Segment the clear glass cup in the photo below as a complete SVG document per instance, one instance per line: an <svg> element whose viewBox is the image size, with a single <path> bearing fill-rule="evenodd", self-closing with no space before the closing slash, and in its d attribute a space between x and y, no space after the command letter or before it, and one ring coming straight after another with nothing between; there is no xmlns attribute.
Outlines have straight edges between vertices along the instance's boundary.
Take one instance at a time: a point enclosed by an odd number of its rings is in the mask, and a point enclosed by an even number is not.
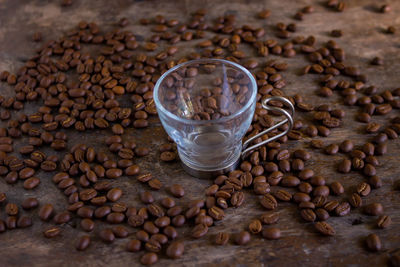
<svg viewBox="0 0 400 267"><path fill-rule="evenodd" d="M255 109L257 89L256 81L250 72L238 64L222 59L200 59L183 63L172 68L163 74L155 85L154 92L154 99L159 117L164 128L170 137L176 142L179 156L186 170L193 175L198 176L202 171L206 173L228 169L237 163L240 157L242 148L242 139L251 123Z"/></svg>

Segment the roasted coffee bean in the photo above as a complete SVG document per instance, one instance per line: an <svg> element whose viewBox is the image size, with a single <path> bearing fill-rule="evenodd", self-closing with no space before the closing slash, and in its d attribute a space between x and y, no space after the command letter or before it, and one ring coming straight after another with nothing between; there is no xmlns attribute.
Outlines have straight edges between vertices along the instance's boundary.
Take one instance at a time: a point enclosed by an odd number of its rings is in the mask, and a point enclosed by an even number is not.
<svg viewBox="0 0 400 267"><path fill-rule="evenodd" d="M61 233L61 229L58 227L53 226L49 228L44 231L43 233L46 238L52 238L57 236Z"/></svg>
<svg viewBox="0 0 400 267"><path fill-rule="evenodd" d="M344 188L341 183L340 183L336 181L332 183L331 182L330 188L335 195L340 195L344 193Z"/></svg>
<svg viewBox="0 0 400 267"><path fill-rule="evenodd" d="M330 216L329 217L329 213L326 210L322 208L319 208L315 210L315 213L318 219L318 220L323 221L324 221L328 220Z"/></svg>
<svg viewBox="0 0 400 267"><path fill-rule="evenodd" d="M336 232L335 231L333 227L327 223L323 221L319 222L316 222L314 225L316 230L320 233L324 235L331 236L335 235Z"/></svg>
<svg viewBox="0 0 400 267"><path fill-rule="evenodd" d="M71 219L71 215L68 211L64 211L64 212L57 213L54 217L53 219L56 224L63 224L69 222Z"/></svg>
<svg viewBox="0 0 400 267"><path fill-rule="evenodd" d="M269 210L274 210L277 206L278 204L275 198L275 197L268 193L264 195L263 196L260 200L261 205L265 208Z"/></svg>
<svg viewBox="0 0 400 267"><path fill-rule="evenodd" d="M373 176L369 178L369 184L374 188L380 188L382 185L382 179L380 177L376 176Z"/></svg>
<svg viewBox="0 0 400 267"><path fill-rule="evenodd" d="M277 213L265 213L267 214L263 214L260 218L261 222L264 224L270 225L271 224L275 224L279 219L279 214Z"/></svg>
<svg viewBox="0 0 400 267"><path fill-rule="evenodd" d="M184 190L182 186L178 184L173 184L169 189L170 193L175 197L179 198L184 196Z"/></svg>
<svg viewBox="0 0 400 267"><path fill-rule="evenodd" d="M174 161L176 157L176 153L169 151L165 151L161 153L160 158L161 160L165 162L169 162Z"/></svg>
<svg viewBox="0 0 400 267"><path fill-rule="evenodd" d="M127 251L131 252L135 252L140 251L141 247L141 242L139 240L135 239L132 240L131 240L127 243L126 247Z"/></svg>
<svg viewBox="0 0 400 267"><path fill-rule="evenodd" d="M371 189L369 184L364 182L363 182L358 185L356 190L359 195L364 197L368 195L370 193Z"/></svg>
<svg viewBox="0 0 400 267"><path fill-rule="evenodd" d="M300 212L301 217L306 221L309 222L314 222L316 219L316 215L312 209L302 209Z"/></svg>
<svg viewBox="0 0 400 267"><path fill-rule="evenodd" d="M53 213L54 209L52 204L44 204L40 209L38 214L39 214L40 219L44 221L48 221L51 217Z"/></svg>
<svg viewBox="0 0 400 267"><path fill-rule="evenodd" d="M181 258L184 252L184 246L183 242L179 241L174 241L167 247L166 251L166 255L170 258L174 259Z"/></svg>
<svg viewBox="0 0 400 267"><path fill-rule="evenodd" d="M382 247L382 245L379 236L378 236L375 234L369 234L365 240L367 248L371 251L375 251L373 252L380 251Z"/></svg>
<svg viewBox="0 0 400 267"><path fill-rule="evenodd" d="M36 208L39 204L39 203L37 199L32 197L33 198L28 198L23 201L21 205L23 209L28 210Z"/></svg>
<svg viewBox="0 0 400 267"><path fill-rule="evenodd" d="M239 245L244 245L248 243L249 242L250 242L251 237L250 233L246 231L243 231L235 235L235 243Z"/></svg>
<svg viewBox="0 0 400 267"><path fill-rule="evenodd" d="M6 203L5 210L6 214L10 216L14 216L18 214L19 210L18 206L16 204L12 203L8 203L7 205Z"/></svg>
<svg viewBox="0 0 400 267"><path fill-rule="evenodd" d="M149 235L146 231L142 230L138 230L140 231L136 232L136 238L141 241L143 242L147 242L149 239Z"/></svg>
<svg viewBox="0 0 400 267"><path fill-rule="evenodd" d="M250 232L250 233L255 234L260 233L262 229L262 225L260 220L256 219L254 220L250 223L248 227Z"/></svg>
<svg viewBox="0 0 400 267"><path fill-rule="evenodd" d="M225 245L229 242L230 236L230 234L229 233L221 232L217 234L215 240L215 244L220 245Z"/></svg>
<svg viewBox="0 0 400 267"><path fill-rule="evenodd" d="M342 202L344 203L340 203L335 209L335 211L336 215L340 216L344 216L348 214L349 213L351 208L349 203L347 202Z"/></svg>
<svg viewBox="0 0 400 267"><path fill-rule="evenodd" d="M338 166L338 171L342 173L349 173L351 170L352 162L348 159L343 159Z"/></svg>
<svg viewBox="0 0 400 267"><path fill-rule="evenodd" d="M115 240L115 236L112 230L108 228L104 228L106 229L102 229L99 233L99 236L102 241L107 243L111 243Z"/></svg>
<svg viewBox="0 0 400 267"><path fill-rule="evenodd" d="M146 253L141 257L140 262L144 265L151 265L157 262L158 261L158 257L156 253L152 252L147 252L149 253Z"/></svg>
<svg viewBox="0 0 400 267"><path fill-rule="evenodd" d="M80 237L77 242L75 247L76 247L77 250L80 251L86 250L89 246L90 244L90 236L86 235L84 235Z"/></svg>
<svg viewBox="0 0 400 267"><path fill-rule="evenodd" d="M381 229L389 227L391 225L391 221L392 222L390 217L386 215L384 215L380 216L377 220L377 224L378 228L383 228Z"/></svg>
<svg viewBox="0 0 400 267"><path fill-rule="evenodd" d="M383 210L383 206L379 203L373 203L366 205L364 208L364 212L368 215L374 216L381 215L382 215L384 211Z"/></svg>
<svg viewBox="0 0 400 267"><path fill-rule="evenodd" d="M94 223L91 219L87 218L85 218L81 220L80 225L83 230L87 232L91 232L94 228L95 224Z"/></svg>
<svg viewBox="0 0 400 267"><path fill-rule="evenodd" d="M279 228L271 227L267 228L264 228L262 232L262 236L267 239L271 240L275 240L280 238L281 236L281 232Z"/></svg>
<svg viewBox="0 0 400 267"><path fill-rule="evenodd" d="M40 179L36 177L31 177L24 181L23 187L27 190L30 190L36 188L40 183Z"/></svg>
<svg viewBox="0 0 400 267"><path fill-rule="evenodd" d="M208 226L204 224L198 224L192 229L192 233L191 236L195 238L199 238L205 235L208 231Z"/></svg>
<svg viewBox="0 0 400 267"><path fill-rule="evenodd" d="M292 195L288 192L284 190L278 190L273 194L278 200L285 201L290 201L292 197Z"/></svg>
<svg viewBox="0 0 400 267"><path fill-rule="evenodd" d="M209 209L208 208L208 213L213 219L219 221L217 220L222 220L225 216L225 214L223 210L215 206L214 206Z"/></svg>
<svg viewBox="0 0 400 267"><path fill-rule="evenodd" d="M121 189L117 188L115 188L111 189L111 190L107 192L107 199L112 202L116 202L117 201L121 198L122 194L123 193Z"/></svg>
<svg viewBox="0 0 400 267"><path fill-rule="evenodd" d="M20 228L24 228L32 226L33 222L32 223L32 218L26 216L22 216L18 218L17 223L17 227Z"/></svg>

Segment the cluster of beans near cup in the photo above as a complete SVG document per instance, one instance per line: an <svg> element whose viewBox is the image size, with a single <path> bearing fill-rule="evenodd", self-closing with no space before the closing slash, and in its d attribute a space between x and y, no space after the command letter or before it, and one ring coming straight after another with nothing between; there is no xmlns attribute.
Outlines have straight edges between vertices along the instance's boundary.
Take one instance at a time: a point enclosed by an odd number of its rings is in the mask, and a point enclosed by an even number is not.
<svg viewBox="0 0 400 267"><path fill-rule="evenodd" d="M1 97L0 119L7 122L7 126L0 129L0 174L8 184L22 183L26 190L38 190L40 183L39 172L52 172L54 183L65 196L69 205L66 210L55 210L52 203L41 203L35 198L26 198L18 205L8 201L5 192L0 195L6 216L0 223L0 232L32 226L33 222L28 212L37 212L40 219L52 226L42 230L45 238L53 238L61 234L65 225L74 217L79 218L80 229L88 233L77 237L76 250L88 249L93 233L106 243L111 243L117 238L129 237L125 248L130 252L143 251L140 262L146 265L155 263L162 251L169 258L180 258L184 251L183 237L179 237L177 229L185 224L193 225L190 238L202 238L215 221L222 220L228 207L240 207L244 201L244 187L259 196L260 206L267 212L249 223L248 228L239 233L220 232L215 237L215 244L224 245L231 241L242 246L258 235L270 240L279 239L282 231L274 225L279 221L277 210L279 202L292 202L298 205L300 216L307 222L312 223L321 235L335 236L335 229L327 222L330 216L344 216L359 207L368 215L377 216L377 228L388 228L391 222L380 203L363 204L370 191L381 187L382 181L376 173L380 155L386 152L388 139L396 139L400 131L400 117L395 117L385 127L371 121L374 116L383 116L400 107L400 89L378 92L377 86L366 86L366 77L356 68L345 63L345 52L332 40L318 48L314 37L292 36L296 31L296 24L277 23L275 35L280 39L266 38L265 29L248 25L238 26L233 15L224 16L208 21L203 10L193 13L187 24L158 15L151 19L141 19L140 24L150 26L153 33L143 42L137 41L133 32L122 30L129 22L123 17L115 30L103 33L95 23L82 22L60 39L46 42L36 55L14 74L4 71L0 74L0 79L15 87L14 97ZM241 64L254 73L258 84L257 106L252 124L245 138L252 136L273 125L273 117L261 105L261 100L272 95L287 96L300 113L311 113L316 123L307 125L299 119L295 121L293 130L287 135L254 151L242 162L237 170L217 177L212 185L205 189L205 199L193 201L186 207L176 205L176 199L185 196L184 188L178 184L169 185L167 189L171 196L156 201L153 194L164 186L161 181L149 173L142 173L134 158L148 155L150 150L124 138L125 127L134 127L139 132L148 125L148 117L157 114L152 97L154 84L162 73L179 63L198 58L224 58ZM326 137L342 124L342 118L346 115L344 109L332 109L329 104L315 106L307 103L299 94L288 96L284 93L285 82L281 73L289 67L284 61L268 60L262 65L239 48L244 44L253 49L258 57L265 58L270 54L291 57L304 52L309 63L302 72L320 74L321 89L317 92L320 96L328 98L335 92L343 96L344 105L359 105L357 120L366 123L365 132L374 134L374 138L357 148L351 140L326 145L314 136ZM304 165L313 155L305 149L290 151L281 146L289 140L300 140L304 137L311 137L310 147L328 154L342 153L345 157L338 167L338 172L360 171L367 179L357 185L351 196L340 198L346 189L336 181L329 183ZM68 135L66 130L90 133L92 129L111 129L113 134L106 139L107 148L119 159L84 144L75 144L67 151ZM152 190L139 194L144 207L133 207L119 201L125 190L113 186L112 180L125 176L136 179ZM174 58L180 44L197 38L196 51L179 60ZM177 159L174 144L170 141L160 146L160 159L166 162ZM372 251L379 251L382 247L378 234L366 236L366 247ZM87 44L97 44L97 57L79 51ZM22 113L25 102L36 102L37 111L29 114ZM329 6L339 11L344 10L343 2L329 0ZM14 152L15 141L26 135L28 142ZM301 20L305 14L313 12L313 7L307 6L294 17ZM127 94L132 103L124 108L118 99ZM264 10L256 14L260 20L267 19L271 12ZM58 152L54 155L47 155L40 149L47 146ZM98 221L105 221L108 226L93 232ZM40 41L41 36L38 32L33 41ZM282 126L269 137L288 127ZM132 238L132 228L139 229ZM214 36L205 39L206 32ZM70 73L79 74L76 80ZM277 185L291 190L277 189ZM265 135L256 142L269 138ZM374 60L375 65L383 60ZM340 36L338 29L334 36Z"/></svg>

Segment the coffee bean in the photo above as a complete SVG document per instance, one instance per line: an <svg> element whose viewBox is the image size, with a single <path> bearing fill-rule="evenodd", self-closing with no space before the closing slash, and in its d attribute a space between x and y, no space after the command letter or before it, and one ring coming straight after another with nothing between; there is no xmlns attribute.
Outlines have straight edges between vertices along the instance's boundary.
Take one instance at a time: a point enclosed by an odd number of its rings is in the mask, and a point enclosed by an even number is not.
<svg viewBox="0 0 400 267"><path fill-rule="evenodd" d="M36 177L32 177L25 180L23 185L26 190L30 190L36 188L40 183L40 179Z"/></svg>
<svg viewBox="0 0 400 267"><path fill-rule="evenodd" d="M349 173L351 170L352 163L351 161L347 159L344 159L339 163L338 168L338 172L345 173Z"/></svg>
<svg viewBox="0 0 400 267"><path fill-rule="evenodd" d="M371 251L375 251L373 252L380 251L382 247L382 245L379 236L378 236L375 234L371 234L367 236L365 241L368 249Z"/></svg>
<svg viewBox="0 0 400 267"><path fill-rule="evenodd" d="M364 212L368 215L374 216L381 215L382 215L384 211L383 210L383 206L379 203L373 203L366 205L364 208Z"/></svg>
<svg viewBox="0 0 400 267"><path fill-rule="evenodd" d="M315 213L318 219L318 220L323 221L324 221L328 220L330 216L329 217L329 213L326 210L322 208L319 208L315 210Z"/></svg>
<svg viewBox="0 0 400 267"><path fill-rule="evenodd" d="M324 235L331 236L335 235L336 233L333 227L327 223L323 221L319 222L316 222L314 225L315 229L320 233Z"/></svg>
<svg viewBox="0 0 400 267"><path fill-rule="evenodd" d="M49 228L44 231L43 233L46 238L52 238L57 236L61 233L61 229L59 227L55 227L53 226Z"/></svg>
<svg viewBox="0 0 400 267"><path fill-rule="evenodd" d="M215 244L220 245L225 245L229 242L230 236L230 234L228 233L223 232L219 232L216 236L215 240Z"/></svg>
<svg viewBox="0 0 400 267"><path fill-rule="evenodd" d="M169 188L171 194L175 197L179 198L183 197L185 192L184 191L183 187L181 185L177 184L173 184L170 188L170 190Z"/></svg>
<svg viewBox="0 0 400 267"><path fill-rule="evenodd" d="M28 198L23 201L21 205L23 209L28 210L36 208L39 204L39 203L37 199L32 197L33 198Z"/></svg>
<svg viewBox="0 0 400 267"><path fill-rule="evenodd" d="M302 218L306 221L308 222L312 222L316 220L316 215L312 209L302 209L300 213Z"/></svg>
<svg viewBox="0 0 400 267"><path fill-rule="evenodd" d="M32 226L33 222L32 223L32 218L26 216L22 216L18 218L17 223L17 227L20 228L24 228Z"/></svg>
<svg viewBox="0 0 400 267"><path fill-rule="evenodd" d="M344 216L348 214L349 213L351 208L349 203L347 202L342 202L344 203L340 203L335 209L335 211L336 215L340 216Z"/></svg>
<svg viewBox="0 0 400 267"><path fill-rule="evenodd" d="M349 199L349 203L355 208L362 206L362 201L361 197L357 193L353 193Z"/></svg>
<svg viewBox="0 0 400 267"><path fill-rule="evenodd" d="M132 239L134 240L130 240L127 244L126 247L127 251L134 252L140 251L141 247L141 242L138 240L136 239Z"/></svg>
<svg viewBox="0 0 400 267"><path fill-rule="evenodd" d="M196 225L192 230L192 232L191 236L197 239L198 238L199 238L205 235L206 233L207 235L208 230L208 226L204 224L200 224Z"/></svg>
<svg viewBox="0 0 400 267"><path fill-rule="evenodd" d="M176 156L177 155L173 152L169 151L165 151L161 153L160 158L162 161L166 162L170 162L175 160Z"/></svg>
<svg viewBox="0 0 400 267"><path fill-rule="evenodd" d="M265 208L269 210L274 210L277 206L278 203L277 202L274 196L272 196L272 195L268 193L264 195L260 200L261 205Z"/></svg>
<svg viewBox="0 0 400 267"><path fill-rule="evenodd" d="M84 236L81 236L78 240L76 244L76 248L78 251L82 251L87 249L90 244L90 236L86 235L82 235Z"/></svg>
<svg viewBox="0 0 400 267"><path fill-rule="evenodd" d="M107 199L112 202L118 201L121 197L123 192L122 191L122 190L118 188L114 188L109 191L108 191L107 195Z"/></svg>
<svg viewBox="0 0 400 267"><path fill-rule="evenodd" d="M356 190L359 195L364 197L368 195L370 193L371 189L369 184L364 182L363 182L358 185Z"/></svg>
<svg viewBox="0 0 400 267"><path fill-rule="evenodd" d="M292 195L288 192L284 190L280 190L276 191L273 195L279 200L284 201L290 201L292 197Z"/></svg>
<svg viewBox="0 0 400 267"><path fill-rule="evenodd" d="M54 217L53 219L56 224L63 224L69 222L71 219L71 215L68 211L64 211L64 212L57 213Z"/></svg>
<svg viewBox="0 0 400 267"><path fill-rule="evenodd" d="M255 234L260 233L262 229L262 225L260 220L256 219L254 220L250 223L248 227L250 232L250 233Z"/></svg>
<svg viewBox="0 0 400 267"><path fill-rule="evenodd" d="M166 250L166 255L170 258L174 259L181 258L184 252L184 246L183 242L179 241L175 241L171 243Z"/></svg>
<svg viewBox="0 0 400 267"><path fill-rule="evenodd" d="M392 222L390 217L386 215L384 215L380 216L377 220L377 224L378 228L382 228L383 229L389 227L391 225L391 221Z"/></svg>
<svg viewBox="0 0 400 267"><path fill-rule="evenodd" d="M264 228L262 232L262 236L267 239L271 240L275 240L280 238L281 236L281 232L279 228L271 227L267 228Z"/></svg>
<svg viewBox="0 0 400 267"><path fill-rule="evenodd" d="M111 229L107 228L104 229L99 232L99 236L101 240L107 243L111 243L115 240L115 236Z"/></svg>
<svg viewBox="0 0 400 267"><path fill-rule="evenodd" d="M51 217L53 213L54 209L52 204L44 204L40 209L38 214L39 214L40 219L44 221L48 221Z"/></svg>
<svg viewBox="0 0 400 267"><path fill-rule="evenodd" d="M235 239L235 243L239 245L244 245L248 243L249 242L250 242L251 237L249 232L245 231L243 231L241 232L237 234L236 233Z"/></svg>
<svg viewBox="0 0 400 267"><path fill-rule="evenodd" d="M152 252L147 252L149 253L146 253L141 257L140 262L144 265L151 265L157 262L158 261L158 257L156 253Z"/></svg>
<svg viewBox="0 0 400 267"><path fill-rule="evenodd" d="M340 195L344 193L344 188L341 183L334 181L336 182L331 183L330 187L332 191L335 195Z"/></svg>

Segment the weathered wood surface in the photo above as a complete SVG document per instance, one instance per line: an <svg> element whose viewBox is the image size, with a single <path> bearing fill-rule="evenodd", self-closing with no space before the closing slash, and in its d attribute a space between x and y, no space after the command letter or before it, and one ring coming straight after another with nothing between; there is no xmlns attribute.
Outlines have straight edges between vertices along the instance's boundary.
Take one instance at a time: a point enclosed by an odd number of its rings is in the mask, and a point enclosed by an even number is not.
<svg viewBox="0 0 400 267"><path fill-rule="evenodd" d="M74 26L81 20L94 21L103 27L109 28L122 17L126 17L132 22L126 27L141 36L148 32L148 28L137 24L139 18L162 14L169 18L185 19L189 13L201 7L208 9L210 18L230 12L236 14L239 23L265 26L268 36L274 37L271 29L278 22L294 22L292 18L296 11L311 3L317 10L312 14L306 15L304 21L298 22L298 34L315 36L319 42L330 40L329 33L332 29L343 29L344 37L335 40L347 51L347 61L360 68L369 77L369 84L377 85L382 90L400 87L400 34L388 35L382 32L390 24L400 29L400 1L389 1L393 10L385 15L374 11L375 1L349 1L347 10L340 14L321 6L322 1L292 1L288 0L274 1L192 1L188 0L164 1L75 1L71 7L61 8L59 1L30 1L0 0L0 70L7 69L16 70L40 45L31 42L31 34L36 31L42 31L45 40L59 37L61 32ZM394 191L394 185L400 174L400 141L390 141L387 154L379 158L382 166L377 169L385 184L380 190L374 190L365 202L382 202L386 213L392 216L393 224L389 229L381 230L375 228L375 218L364 215L358 210L345 217L333 217L329 221L338 232L335 237L323 237L316 233L311 225L302 221L294 204L279 204L280 223L283 238L277 241L269 241L256 237L246 246L229 245L222 247L212 245L213 236L220 231L237 232L246 227L250 220L264 212L253 194L246 193L246 202L241 208L227 210L227 218L211 229L205 239L186 241L184 258L174 261L162 257L157 264L165 266L339 266L347 265L370 266L385 265L389 254L400 247L400 191ZM42 229L49 224L38 221L37 210L32 212L34 219L34 226L27 229L8 231L0 236L0 266L137 266L140 253L129 253L124 250L127 239L118 240L111 245L106 245L95 237L87 252L77 252L74 248L75 241L82 232L73 226L79 221L63 226L63 235L49 241L43 237ZM185 186L186 194L180 202L201 198L205 189L212 181L195 179L185 174L178 163L168 164L160 162L157 146L166 141L166 135L155 118L148 129L142 130L129 129L123 139L132 138L152 148L151 155L136 161L146 170L150 171L166 185L179 182ZM25 191L20 183L10 186L0 179L0 192L6 192L10 201L20 204L23 199L30 196L38 197L41 203L53 202L58 212L67 206L66 199L50 180L51 175L39 172L42 182L34 191ZM357 173L339 174L335 171L337 162L343 155L327 156L315 151L312 160L306 163L318 174L325 176L328 182L339 181L345 185L347 196L355 185L366 178ZM299 69L307 63L301 55L286 60L290 65L289 70L283 73L288 85L283 90L291 95L297 92L310 97L315 104L328 101L313 95L317 87L314 75L298 76ZM342 128L333 130L331 137L324 139L325 143L337 143L349 137L359 145L369 137L361 134L362 124L353 120L358 107L346 108L347 115ZM147 188L134 180L124 177L114 183L123 188L125 193L121 201L140 206L137 193ZM108 133L91 132L84 135L75 133L69 135L69 147L78 142L84 142L106 150L102 143ZM370 253L364 249L363 238L372 231L381 237L384 249L378 253ZM272 15L268 20L257 20L254 14L263 8L271 9ZM384 66L371 66L368 61L378 55L384 59ZM307 138L299 142L288 142L287 147L292 148L299 147L308 142ZM337 106L342 106L340 97L335 96L330 99ZM5 84L0 84L2 94L10 89ZM157 199L168 194L163 188L157 195ZM307 121L308 117L299 113L295 117ZM387 118L374 117L374 121L386 122ZM364 223L352 225L354 219L361 219ZM186 227L179 230L182 236L189 231ZM393 111L389 116L399 115L398 111ZM102 227L97 223L95 233ZM181 54L191 51L186 49Z"/></svg>

